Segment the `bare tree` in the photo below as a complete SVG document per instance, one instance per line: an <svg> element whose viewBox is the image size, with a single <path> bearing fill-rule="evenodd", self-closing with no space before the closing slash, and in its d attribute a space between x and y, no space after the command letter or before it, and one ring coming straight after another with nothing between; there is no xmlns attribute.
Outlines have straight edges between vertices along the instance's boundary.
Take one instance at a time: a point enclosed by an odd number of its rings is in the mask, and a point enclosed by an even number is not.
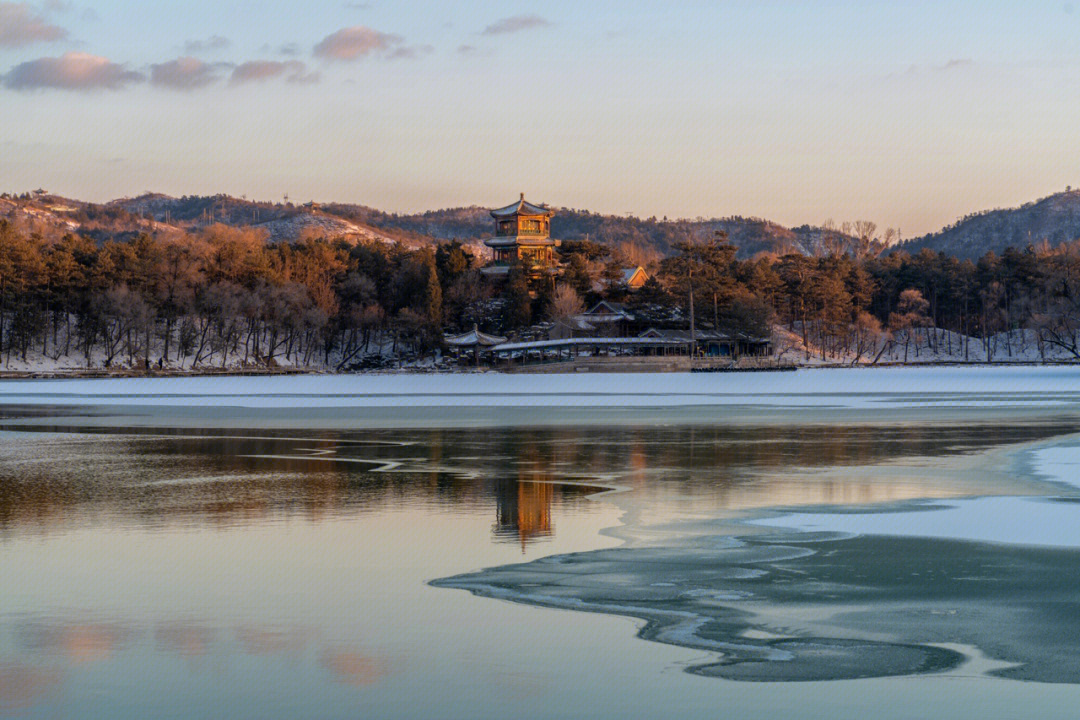
<svg viewBox="0 0 1080 720"><path fill-rule="evenodd" d="M562 320L581 313L584 308L582 301L574 288L566 284L559 284L556 289L550 304L549 315L553 320Z"/></svg>

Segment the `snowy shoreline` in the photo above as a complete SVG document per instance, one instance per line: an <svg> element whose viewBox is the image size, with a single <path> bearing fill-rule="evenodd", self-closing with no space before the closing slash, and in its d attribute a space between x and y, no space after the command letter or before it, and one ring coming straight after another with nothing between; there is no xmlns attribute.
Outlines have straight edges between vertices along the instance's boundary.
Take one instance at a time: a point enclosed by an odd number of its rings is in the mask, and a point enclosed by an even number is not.
<svg viewBox="0 0 1080 720"><path fill-rule="evenodd" d="M441 375L528 375L537 373L515 369L509 372L499 369L462 367L450 368L420 365L399 368L361 371L337 371L315 368L220 368L153 370L149 373L143 370L126 368L109 369L79 368L48 370L0 370L0 381L17 380L66 380L162 379L185 378L321 376L342 377L368 377ZM903 368L995 368L1080 367L1080 360L1033 360L1029 358L987 361L933 360L908 362L848 363L802 363L709 369L709 372L738 374L750 371L767 373L797 370L871 370ZM615 369L591 371L590 375L663 374L690 374L661 371L646 373L637 372L625 373ZM569 375L574 373L548 373Z"/></svg>
<svg viewBox="0 0 1080 720"><path fill-rule="evenodd" d="M171 407L198 406L265 408L352 408L517 407L529 408L734 406L778 408L859 408L1025 406L1053 407L1080 406L1080 367L1051 366L817 368L778 373L518 374L487 373L435 374L394 373L350 375L302 374L271 376L217 376L31 379L0 379L0 405L119 405Z"/></svg>

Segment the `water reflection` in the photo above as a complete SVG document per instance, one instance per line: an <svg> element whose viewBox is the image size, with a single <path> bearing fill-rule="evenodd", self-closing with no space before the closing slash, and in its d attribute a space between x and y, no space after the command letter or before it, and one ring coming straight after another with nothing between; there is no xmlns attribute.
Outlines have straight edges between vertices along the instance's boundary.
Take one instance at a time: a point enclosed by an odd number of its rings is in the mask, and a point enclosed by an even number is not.
<svg viewBox="0 0 1080 720"><path fill-rule="evenodd" d="M150 646L158 653L189 661L202 659L214 653L227 655L235 651L251 656L293 661L311 654L315 662L327 672L328 679L354 686L372 685L386 676L390 665L387 658L343 644L339 640L323 638L321 631L312 626L296 625L270 625L244 621L233 628L217 627L212 620L167 620L142 622L92 621L75 618L44 617L9 623L18 660L3 658L3 646L0 642L0 712L20 710L32 704L40 697L53 692L69 676L64 670L80 668L97 663L132 663L122 655L140 656Z"/></svg>
<svg viewBox="0 0 1080 720"><path fill-rule="evenodd" d="M453 706L456 716L469 716L480 688L498 695L490 714L506 707L506 698L547 689L533 669L551 670L552 688L569 681L561 673L568 647L594 647L601 668L609 646L595 643L575 618L509 614L522 610L427 585L435 579L559 553L581 554L618 543L596 531L624 521L713 516L731 509L799 504L852 503L986 491L990 472L1004 475L995 491L1016 490L1023 481L990 466L976 473L955 471L983 451L1078 432L1080 421L1069 417L1019 422L738 427L731 426L574 427L323 432L90 430L63 427L0 430L0 576L20 578L0 589L0 710L33 708L44 716L65 714L64 700L108 718L141 688L156 688L136 709L149 716L164 703L203 703L191 714L258 716L251 702L268 715L365 715L347 702L382 697L382 708L405 707L441 682L472 698ZM710 538L699 553L707 583L679 588L693 578L689 564L664 559L674 577L642 577L651 594L711 591L718 550ZM600 595L615 604L629 594L623 556L614 555ZM501 639L530 624L554 648L545 657ZM726 585L713 594L688 596L687 605L724 606ZM855 559L858 572L875 567L883 555L868 551ZM590 500L600 489L623 489L603 503ZM307 704L281 710L281 698ZM826 572L829 547L819 554Z"/></svg>
<svg viewBox="0 0 1080 720"><path fill-rule="evenodd" d="M309 638L313 631L309 628L297 627L259 625L254 623L246 622L236 627L236 637L244 652L250 655L261 656L279 655L294 656L301 654L307 646Z"/></svg>
<svg viewBox="0 0 1080 720"><path fill-rule="evenodd" d="M523 549L528 542L550 536L553 531L551 512L554 495L554 486L548 482L524 481L499 481L493 483L497 502L496 511L497 520L493 529L496 536L520 542Z"/></svg>
<svg viewBox="0 0 1080 720"><path fill-rule="evenodd" d="M63 679L63 673L53 668L42 668L18 662L0 662L0 714L12 714L25 709L49 694L55 691Z"/></svg>
<svg viewBox="0 0 1080 720"><path fill-rule="evenodd" d="M314 521L421 503L449 510L492 508L494 539L527 544L553 535L552 508L578 504L597 487L626 486L642 499L707 499L710 506L732 508L792 504L876 502L920 496L931 468L909 468L916 458L941 458L1060 435L1080 429L1076 419L1050 419L1042 422L881 426L698 427L502 429L481 433L448 429L328 433L308 436L270 432L234 435L128 430L64 433L62 427L36 432L0 432L0 540L24 533L49 533L75 527L132 523L147 526L245 526L296 517ZM843 469L856 467L874 468L857 478Z"/></svg>
<svg viewBox="0 0 1080 720"><path fill-rule="evenodd" d="M17 643L22 650L60 656L77 665L108 660L134 634L131 629L114 622L72 621L49 624L41 622L32 622L22 625L16 632Z"/></svg>
<svg viewBox="0 0 1080 720"><path fill-rule="evenodd" d="M379 660L357 651L343 648L334 648L323 651L320 660L320 664L332 673L337 680L346 684L356 686L370 685L380 680L385 673L385 668Z"/></svg>

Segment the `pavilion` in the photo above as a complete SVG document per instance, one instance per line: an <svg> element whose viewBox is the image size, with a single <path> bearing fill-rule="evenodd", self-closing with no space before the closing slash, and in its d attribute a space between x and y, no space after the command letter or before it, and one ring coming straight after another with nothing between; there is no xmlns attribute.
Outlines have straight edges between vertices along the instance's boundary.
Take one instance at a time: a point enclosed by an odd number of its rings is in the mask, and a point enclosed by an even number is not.
<svg viewBox="0 0 1080 720"><path fill-rule="evenodd" d="M521 192L519 202L489 212L496 222L495 235L483 242L494 251L493 262L481 270L488 275L504 275L508 273L511 265L520 262L533 277L557 272L558 260L555 249L562 243L550 237L550 219L555 212L547 208L527 202Z"/></svg>
<svg viewBox="0 0 1080 720"><path fill-rule="evenodd" d="M507 342L507 338L499 336L486 334L478 330L478 326L474 324L473 329L460 335L444 336L444 341L453 351L456 359L460 361L462 354L471 351L474 361L478 366L482 354L490 354L493 347Z"/></svg>

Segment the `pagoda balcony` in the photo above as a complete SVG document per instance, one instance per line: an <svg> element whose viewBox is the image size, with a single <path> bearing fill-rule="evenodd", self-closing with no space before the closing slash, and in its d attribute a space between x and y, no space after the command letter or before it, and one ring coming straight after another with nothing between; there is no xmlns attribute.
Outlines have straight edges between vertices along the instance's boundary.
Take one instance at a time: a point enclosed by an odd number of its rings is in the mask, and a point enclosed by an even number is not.
<svg viewBox="0 0 1080 720"><path fill-rule="evenodd" d="M496 230L496 237L534 236L545 236L549 234L549 230L542 228L530 228L522 227L517 229L503 230Z"/></svg>

